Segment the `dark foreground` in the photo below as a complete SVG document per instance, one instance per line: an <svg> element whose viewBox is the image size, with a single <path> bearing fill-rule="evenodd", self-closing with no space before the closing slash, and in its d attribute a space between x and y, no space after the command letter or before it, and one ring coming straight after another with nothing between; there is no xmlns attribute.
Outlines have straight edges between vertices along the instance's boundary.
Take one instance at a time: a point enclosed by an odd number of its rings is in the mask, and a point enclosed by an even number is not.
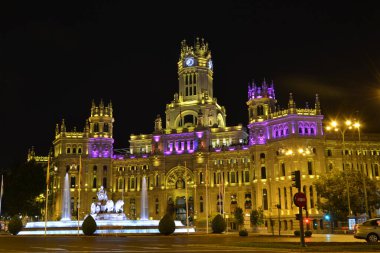
<svg viewBox="0 0 380 253"><path fill-rule="evenodd" d="M203 252L312 252L380 252L380 243L374 244L368 244L363 240L352 239L352 235L330 238L320 235L306 239L306 247L301 247L299 239L291 236L250 235L246 237L239 237L236 232L229 234L189 234L164 236L162 235L133 235L89 236L0 236L0 252L105 252Z"/></svg>

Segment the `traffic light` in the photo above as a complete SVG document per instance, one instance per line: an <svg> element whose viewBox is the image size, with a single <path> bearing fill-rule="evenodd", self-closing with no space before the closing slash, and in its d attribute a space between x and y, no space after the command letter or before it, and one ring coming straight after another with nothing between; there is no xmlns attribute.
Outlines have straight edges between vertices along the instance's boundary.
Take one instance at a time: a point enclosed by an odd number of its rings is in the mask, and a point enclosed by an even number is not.
<svg viewBox="0 0 380 253"><path fill-rule="evenodd" d="M309 224L310 221L309 218L305 218L305 223L308 224Z"/></svg>
<svg viewBox="0 0 380 253"><path fill-rule="evenodd" d="M330 215L329 214L325 214L324 217L324 218L326 221L330 221Z"/></svg>
<svg viewBox="0 0 380 253"><path fill-rule="evenodd" d="M300 180L300 171L293 171L292 173L291 171L291 176L293 183L292 182L292 187L296 187L296 188L300 189L301 185Z"/></svg>

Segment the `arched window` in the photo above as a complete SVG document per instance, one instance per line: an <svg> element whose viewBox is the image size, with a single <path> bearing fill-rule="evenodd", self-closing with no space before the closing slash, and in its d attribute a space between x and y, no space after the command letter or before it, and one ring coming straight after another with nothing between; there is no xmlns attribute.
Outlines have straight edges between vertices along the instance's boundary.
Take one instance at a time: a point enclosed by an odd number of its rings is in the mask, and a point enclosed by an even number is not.
<svg viewBox="0 0 380 253"><path fill-rule="evenodd" d="M99 124L98 123L94 123L94 132L99 132Z"/></svg>

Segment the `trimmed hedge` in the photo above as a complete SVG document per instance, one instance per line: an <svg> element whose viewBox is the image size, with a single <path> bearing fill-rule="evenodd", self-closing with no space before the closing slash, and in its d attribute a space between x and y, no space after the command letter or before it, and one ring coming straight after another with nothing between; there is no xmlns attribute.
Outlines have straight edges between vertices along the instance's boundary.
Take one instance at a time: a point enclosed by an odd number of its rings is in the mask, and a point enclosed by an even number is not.
<svg viewBox="0 0 380 253"><path fill-rule="evenodd" d="M173 233L174 233L175 229L175 224L174 220L170 214L165 214L161 220L160 220L158 228L160 233L165 235L169 235Z"/></svg>
<svg viewBox="0 0 380 253"><path fill-rule="evenodd" d="M312 231L311 230L307 230L304 232L304 236L307 237L311 237L312 235ZM301 231L297 230L295 232L294 230L294 235L298 237L300 236L300 232Z"/></svg>
<svg viewBox="0 0 380 253"><path fill-rule="evenodd" d="M21 219L20 220L19 216L13 216L11 220L9 222L8 227L8 231L13 235L17 235L21 230L23 226Z"/></svg>
<svg viewBox="0 0 380 253"><path fill-rule="evenodd" d="M239 231L239 236L248 236L248 231L245 229L243 229Z"/></svg>
<svg viewBox="0 0 380 253"><path fill-rule="evenodd" d="M221 233L225 231L226 227L226 223L223 218L221 214L217 214L212 221L212 227L213 233Z"/></svg>
<svg viewBox="0 0 380 253"><path fill-rule="evenodd" d="M96 222L92 216L92 215L89 214L85 219L82 224L82 230L84 234L89 236L94 234L97 229L97 226Z"/></svg>

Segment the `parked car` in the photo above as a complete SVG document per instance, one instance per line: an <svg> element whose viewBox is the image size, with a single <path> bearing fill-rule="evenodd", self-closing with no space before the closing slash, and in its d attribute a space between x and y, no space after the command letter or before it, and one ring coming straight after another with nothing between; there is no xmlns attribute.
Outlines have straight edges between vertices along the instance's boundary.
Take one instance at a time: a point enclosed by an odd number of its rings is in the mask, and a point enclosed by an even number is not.
<svg viewBox="0 0 380 253"><path fill-rule="evenodd" d="M354 237L358 239L364 239L368 242L372 242L370 243L377 242L380 238L380 218L374 218L366 221L360 224L357 224L354 229Z"/></svg>

